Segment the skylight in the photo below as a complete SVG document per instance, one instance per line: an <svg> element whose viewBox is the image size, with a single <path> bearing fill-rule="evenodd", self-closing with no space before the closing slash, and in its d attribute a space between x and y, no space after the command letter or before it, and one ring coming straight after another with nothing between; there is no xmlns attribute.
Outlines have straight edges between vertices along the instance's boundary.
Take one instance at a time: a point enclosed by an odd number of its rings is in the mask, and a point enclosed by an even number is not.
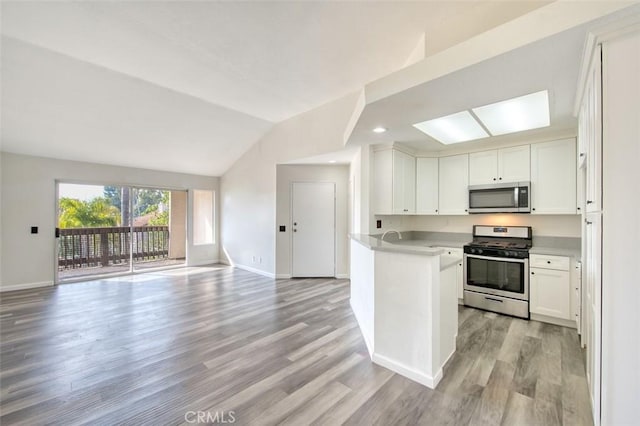
<svg viewBox="0 0 640 426"><path fill-rule="evenodd" d="M506 134L549 126L550 125L548 91L544 90L539 92L471 109L477 117L489 131L493 136Z"/></svg>
<svg viewBox="0 0 640 426"><path fill-rule="evenodd" d="M472 109L474 116L468 110L412 125L420 130L443 144L452 144L512 133L549 126L550 122L548 90L534 93Z"/></svg>
<svg viewBox="0 0 640 426"><path fill-rule="evenodd" d="M444 144L452 144L488 137L489 135L478 123L468 111L464 111L443 117L414 124L413 126L435 139Z"/></svg>

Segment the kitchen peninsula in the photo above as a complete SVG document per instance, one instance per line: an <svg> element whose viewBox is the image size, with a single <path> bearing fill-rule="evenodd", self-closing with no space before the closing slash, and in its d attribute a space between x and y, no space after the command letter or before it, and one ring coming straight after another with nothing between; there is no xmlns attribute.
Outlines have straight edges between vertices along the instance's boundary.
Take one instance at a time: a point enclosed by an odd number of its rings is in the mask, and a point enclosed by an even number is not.
<svg viewBox="0 0 640 426"><path fill-rule="evenodd" d="M461 261L459 256L450 256L441 248L425 240L399 240L392 242L383 241L379 238L367 235L351 235L351 306L356 317L373 362L431 388L435 388L443 375L443 366L455 351L458 323L456 279L456 266Z"/></svg>

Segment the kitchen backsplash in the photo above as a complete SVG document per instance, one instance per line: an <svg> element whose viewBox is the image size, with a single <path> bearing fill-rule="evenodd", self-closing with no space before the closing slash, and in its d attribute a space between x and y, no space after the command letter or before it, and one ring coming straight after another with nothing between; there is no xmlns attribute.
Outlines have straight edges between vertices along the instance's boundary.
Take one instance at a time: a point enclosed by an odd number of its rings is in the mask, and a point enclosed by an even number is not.
<svg viewBox="0 0 640 426"><path fill-rule="evenodd" d="M407 216L404 223L408 230L439 232L464 233L471 234L473 225L529 226L533 227L533 238L539 236L581 238L581 219L579 215L542 215L520 214L475 214L473 215L449 216Z"/></svg>

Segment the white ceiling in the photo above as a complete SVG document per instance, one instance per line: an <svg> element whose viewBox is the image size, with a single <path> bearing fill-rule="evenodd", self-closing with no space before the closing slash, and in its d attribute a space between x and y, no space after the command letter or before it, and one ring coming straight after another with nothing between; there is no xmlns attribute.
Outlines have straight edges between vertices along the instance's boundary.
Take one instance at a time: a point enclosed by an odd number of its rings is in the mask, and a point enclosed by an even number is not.
<svg viewBox="0 0 640 426"><path fill-rule="evenodd" d="M593 20L461 69L423 83L367 103L347 140L347 146L372 144L405 146L416 153L443 154L485 149L490 147L573 136L577 134L577 119L573 115L577 88L584 46L589 32L626 17L640 13L640 3L619 3L611 2L614 12L601 14ZM442 144L415 128L413 124L547 89L549 93L551 125L547 127L449 145ZM383 127L388 130L383 133L372 132L375 127ZM392 80L407 70L402 70L388 77ZM572 7L581 8L581 3L567 3ZM455 52L458 46L451 47L450 52ZM506 36L509 32L501 32L502 37Z"/></svg>
<svg viewBox="0 0 640 426"><path fill-rule="evenodd" d="M496 57L367 105L358 122L349 140L349 144L382 143L399 142L421 152L455 150L464 147L486 146L497 142L526 140L535 137L575 132L577 122L572 112L586 31L584 25ZM414 128L413 124L496 102L539 91L549 90L551 126L544 128L452 145L444 145ZM384 126L388 131L382 134L376 134L371 131L376 126Z"/></svg>
<svg viewBox="0 0 640 426"><path fill-rule="evenodd" d="M424 34L426 53L435 52L543 5L547 2L438 1L418 2L77 2L6 2L2 2L2 149L10 152L219 176L275 123L334 100L402 67Z"/></svg>

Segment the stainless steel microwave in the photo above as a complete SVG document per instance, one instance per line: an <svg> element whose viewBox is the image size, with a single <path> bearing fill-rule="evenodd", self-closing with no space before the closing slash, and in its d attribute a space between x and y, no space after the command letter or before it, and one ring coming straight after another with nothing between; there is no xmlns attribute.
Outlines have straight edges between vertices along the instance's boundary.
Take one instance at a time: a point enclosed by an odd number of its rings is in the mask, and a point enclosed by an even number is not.
<svg viewBox="0 0 640 426"><path fill-rule="evenodd" d="M479 185L469 186L469 213L529 213L531 210L531 199L530 182L517 182L513 183L505 183L485 185Z"/></svg>

